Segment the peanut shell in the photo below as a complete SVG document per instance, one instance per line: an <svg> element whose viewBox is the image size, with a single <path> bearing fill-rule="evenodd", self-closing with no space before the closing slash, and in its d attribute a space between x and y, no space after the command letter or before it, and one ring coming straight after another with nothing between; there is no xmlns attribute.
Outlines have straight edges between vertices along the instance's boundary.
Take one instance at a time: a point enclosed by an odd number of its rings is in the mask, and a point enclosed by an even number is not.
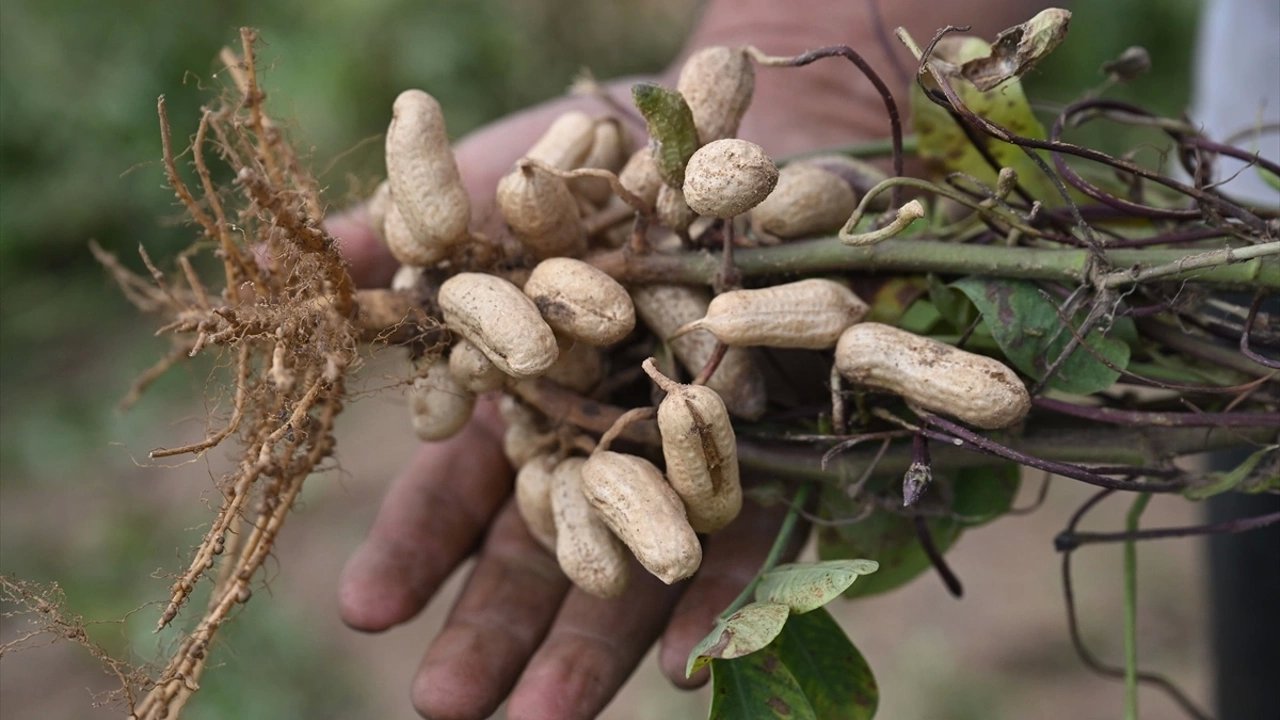
<svg viewBox="0 0 1280 720"><path fill-rule="evenodd" d="M840 338L836 349L835 366L842 376L853 382L897 394L921 408L952 417L984 429L997 429L1013 425L1025 417L1031 406L1029 394L1015 372L997 360L965 351L935 340L879 323L863 323L850 327Z"/></svg>
<svg viewBox="0 0 1280 720"><path fill-rule="evenodd" d="M761 202L773 191L778 179L778 168L759 145L742 140L724 138L705 145L695 152L686 166L683 190L685 201L697 214L721 218L731 218L749 210Z"/></svg>
<svg viewBox="0 0 1280 720"><path fill-rule="evenodd" d="M508 375L518 378L536 377L546 371L556 360L558 351L554 333L542 319L535 305L513 284L501 278L481 273L458 273L442 283L437 298L446 326L472 343L485 354L494 365Z"/></svg>
<svg viewBox="0 0 1280 720"><path fill-rule="evenodd" d="M740 122L750 103L753 94L755 74L751 61L742 49L719 46L711 46L699 50L690 56L682 68L677 83L677 89L690 107L700 140L704 144L736 135Z"/></svg>
<svg viewBox="0 0 1280 720"><path fill-rule="evenodd" d="M424 247L411 255L434 255L467 238L467 228L470 218L470 201L462 182L450 147L443 115L438 102L422 90L406 90L399 95L393 104L393 116L386 135L386 165L392 196L414 243Z"/></svg>
<svg viewBox="0 0 1280 720"><path fill-rule="evenodd" d="M436 441L445 439L457 433L470 419L474 405L475 395L457 383L449 372L447 362L441 357L431 364L425 377L416 378L408 393L409 397L412 425L417 436L424 441Z"/></svg>
<svg viewBox="0 0 1280 720"><path fill-rule="evenodd" d="M592 595L604 598L618 597L625 590L629 577L629 564L624 547L584 495L582 469L586 463L582 458L570 457L558 464L553 471L551 494L556 533L556 557L563 572L578 587Z"/></svg>
<svg viewBox="0 0 1280 720"><path fill-rule="evenodd" d="M646 285L631 288L631 295L638 317L662 340L670 339L682 325L703 318L711 300L708 290L681 285ZM730 348L706 384L720 395L730 413L737 417L753 420L763 415L766 408L766 390L763 376L746 348ZM714 352L717 342L714 336L703 330L696 330L670 340L670 347L682 365L692 374L697 374L706 364Z"/></svg>
<svg viewBox="0 0 1280 720"><path fill-rule="evenodd" d="M760 346L786 348L826 349L835 346L842 332L864 318L870 308L846 286L830 280L814 278L757 289L747 289L725 292L712 299L705 317L682 326L676 333L682 333L700 329L708 331L720 341L731 346Z"/></svg>
<svg viewBox="0 0 1280 720"><path fill-rule="evenodd" d="M651 358L644 362L644 369L667 394L658 407L657 417L668 481L683 501L691 527L697 532L710 533L727 526L741 511L742 499L735 435L724 403L716 392L707 387L676 383L658 372Z"/></svg>
<svg viewBox="0 0 1280 720"><path fill-rule="evenodd" d="M596 346L611 345L623 339L635 328L635 312L631 299L626 290L611 277L588 263L573 258L548 258L535 266L523 290L539 309L547 323L558 332Z"/></svg>
<svg viewBox="0 0 1280 720"><path fill-rule="evenodd" d="M649 572L668 584L691 576L700 565L702 554L698 539L687 519L682 501L653 464L637 456L607 451L594 453L581 467L583 492L609 529L630 549L636 558Z"/></svg>

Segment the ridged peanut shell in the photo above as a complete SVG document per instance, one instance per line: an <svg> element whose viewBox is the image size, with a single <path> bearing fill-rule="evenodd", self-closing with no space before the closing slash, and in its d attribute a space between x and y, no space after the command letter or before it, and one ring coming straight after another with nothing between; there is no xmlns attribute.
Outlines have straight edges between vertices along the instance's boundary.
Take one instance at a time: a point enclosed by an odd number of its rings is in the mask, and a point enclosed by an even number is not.
<svg viewBox="0 0 1280 720"><path fill-rule="evenodd" d="M480 273L458 273L442 283L437 298L446 326L476 346L505 374L518 378L536 377L546 371L556 360L558 353L555 335L542 318L533 302L513 284L496 276Z"/></svg>
<svg viewBox="0 0 1280 720"><path fill-rule="evenodd" d="M577 202L563 180L533 165L521 163L515 169L500 180L495 195L497 206L519 241L536 258L581 255L586 249L586 235L579 217Z"/></svg>
<svg viewBox="0 0 1280 720"><path fill-rule="evenodd" d="M452 348L449 355L449 369L451 374L460 385L475 393L487 392L501 387L505 381L506 376L476 345L462 338Z"/></svg>
<svg viewBox="0 0 1280 720"><path fill-rule="evenodd" d="M583 492L609 528L632 552L641 565L665 583L670 584L693 575L700 565L702 553L697 537L687 519L683 503L655 465L641 457L609 451L595 452L581 468Z"/></svg>
<svg viewBox="0 0 1280 720"><path fill-rule="evenodd" d="M560 170L570 170L581 166L589 155L595 140L597 121L582 111L569 111L559 115L525 155Z"/></svg>
<svg viewBox="0 0 1280 720"><path fill-rule="evenodd" d="M631 294L637 315L646 326L661 339L671 338L681 326L704 317L711 299L708 290L689 286L656 284L632 287ZM706 384L718 393L732 415L749 420L759 419L766 409L766 391L764 377L746 348L730 348ZM692 374L698 373L712 356L717 343L716 338L705 330L696 330L670 340L669 344L680 363Z"/></svg>
<svg viewBox="0 0 1280 720"><path fill-rule="evenodd" d="M649 208L653 208L661 187L665 186L653 156L651 147L646 146L633 153L619 173L619 182L629 191L644 201Z"/></svg>
<svg viewBox="0 0 1280 720"><path fill-rule="evenodd" d="M715 140L694 152L686 167L683 189L685 201L697 214L720 218L732 218L749 210L761 202L773 191L778 179L778 168L759 145L738 139Z"/></svg>
<svg viewBox="0 0 1280 720"><path fill-rule="evenodd" d="M534 412L508 395L503 395L499 402L499 411L506 425L503 437L503 453L513 468L522 468L534 457L543 452L550 446L552 438L538 427L537 418Z"/></svg>
<svg viewBox="0 0 1280 720"><path fill-rule="evenodd" d="M836 232L842 227L856 209L859 197L843 178L818 166L797 162L781 168L775 189L750 212L753 226L781 238L794 238Z"/></svg>
<svg viewBox="0 0 1280 720"><path fill-rule="evenodd" d="M518 511L533 537L551 553L556 553L556 527L551 494L554 468L556 464L554 456L546 453L533 458L520 468L515 479L515 500Z"/></svg>
<svg viewBox="0 0 1280 720"><path fill-rule="evenodd" d="M541 377L580 394L587 394L594 390L604 377L605 367L604 353L597 347L558 334L559 356L556 361Z"/></svg>
<svg viewBox="0 0 1280 720"><path fill-rule="evenodd" d="M760 346L782 348L826 349L835 346L843 331L864 318L870 308L847 287L835 281L814 278L757 289L743 289L722 293L711 300L705 317L681 327L678 333L701 329L708 331L719 340L730 346Z"/></svg>
<svg viewBox="0 0 1280 720"><path fill-rule="evenodd" d="M667 393L658 408L657 416L668 482L683 501L691 527L698 532L714 532L729 524L741 511L742 497L735 435L725 406L717 393L708 387L676 383L658 373L651 360L645 360L645 369Z"/></svg>
<svg viewBox="0 0 1280 720"><path fill-rule="evenodd" d="M417 436L424 441L438 441L453 436L470 420L476 395L457 383L449 372L447 361L442 358L432 363L426 375L415 379L408 392L412 426Z"/></svg>
<svg viewBox="0 0 1280 720"><path fill-rule="evenodd" d="M393 257L404 265L422 268L432 266L450 255L451 245L436 243L423 243L416 239L399 207L393 201L386 210L383 226L382 237Z"/></svg>
<svg viewBox="0 0 1280 720"><path fill-rule="evenodd" d="M740 122L750 103L753 94L755 73L751 61L742 49L719 46L711 46L699 50L691 55L682 67L677 83L677 89L690 107L700 140L704 144L736 135Z"/></svg>
<svg viewBox="0 0 1280 720"><path fill-rule="evenodd" d="M984 429L997 429L1013 425L1025 417L1031 406L1029 394L1015 372L997 360L965 351L935 340L879 323L862 323L851 327L839 338L834 362L840 374L852 382L891 392L924 409L950 416Z"/></svg>
<svg viewBox="0 0 1280 720"><path fill-rule="evenodd" d="M592 595L604 598L618 597L625 589L629 578L629 564L624 545L612 532L584 494L582 469L586 462L581 458L566 458L553 471L551 495L556 532L556 557L563 572L578 587Z"/></svg>
<svg viewBox="0 0 1280 720"><path fill-rule="evenodd" d="M465 239L470 218L470 200L462 183L450 145L440 103L422 90L406 90L399 95L393 105L393 116L386 135L386 166L392 195L414 242L430 248L422 252L437 252Z"/></svg>
<svg viewBox="0 0 1280 720"><path fill-rule="evenodd" d="M627 159L628 145L626 136L618 121L612 118L603 118L595 122L590 150L576 167L606 170L617 173ZM604 204L611 196L612 190L607 179L586 177L571 179L569 188L576 194L596 205Z"/></svg>
<svg viewBox="0 0 1280 720"><path fill-rule="evenodd" d="M604 272L585 262L571 258L547 258L534 268L524 287L524 291L538 308L548 325L560 333L595 346L607 346L622 340L635 328L635 312L631 299L625 288Z"/></svg>
<svg viewBox="0 0 1280 720"><path fill-rule="evenodd" d="M659 190L655 206L655 211L660 223L678 232L685 232L697 217L697 215L686 201L681 190L664 184Z"/></svg>

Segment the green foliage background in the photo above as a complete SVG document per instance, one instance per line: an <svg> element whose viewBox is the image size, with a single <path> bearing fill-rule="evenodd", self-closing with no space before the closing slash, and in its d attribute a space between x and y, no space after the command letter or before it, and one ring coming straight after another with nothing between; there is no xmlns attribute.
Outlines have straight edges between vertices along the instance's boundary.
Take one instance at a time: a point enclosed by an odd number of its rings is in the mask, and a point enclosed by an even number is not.
<svg viewBox="0 0 1280 720"><path fill-rule="evenodd" d="M601 4L584 0L503 1L314 0L197 2L3 0L0 4L0 487L6 502L101 481L83 458L123 438L136 437L165 403L188 402L205 377L198 367L166 378L138 411L120 417L112 408L132 378L166 348L112 286L86 250L91 237L135 266L140 243L162 260L193 237L163 180L154 100L166 94L178 139L194 129L200 104L208 99L219 47L236 43L239 25L256 26L264 41L260 56L273 115L289 124L294 140L309 152L335 206L367 190L382 173L380 140L395 93L406 87L424 87L440 98L454 134L561 92L581 66L590 66L600 78L655 70L666 64L683 41L697 9L693 0ZM0 571L64 582L76 611L95 618L120 617L156 587L147 575L158 563L170 568L191 538L149 521L147 506L111 499L53 531L5 516ZM1181 111L1188 99L1188 68L1199 4L1193 0L1083 0L1068 4L1075 13L1072 35L1027 84L1032 101L1064 101L1101 80L1096 67L1130 44L1149 48L1156 69L1126 95L1163 113ZM266 601L232 625L243 673L211 673L197 717L319 716L333 712L360 690L342 685L342 663L316 663L317 640ZM253 677L253 664L305 667L314 687L233 687L234 677ZM76 559L88 546L111 562L87 568ZM1101 129L1075 136L1085 143L1103 140ZM1129 139L1110 131L1104 146Z"/></svg>

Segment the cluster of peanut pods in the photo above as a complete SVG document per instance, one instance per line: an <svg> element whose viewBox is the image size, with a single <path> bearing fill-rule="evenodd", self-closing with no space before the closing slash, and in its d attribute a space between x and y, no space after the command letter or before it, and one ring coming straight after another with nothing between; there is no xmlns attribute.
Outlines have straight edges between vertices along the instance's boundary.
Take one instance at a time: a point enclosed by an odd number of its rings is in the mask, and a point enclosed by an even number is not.
<svg viewBox="0 0 1280 720"><path fill-rule="evenodd" d="M408 90L396 99L386 139L387 180L372 197L371 214L387 245L403 266L393 286L407 290L432 277L439 312L453 342L448 352L419 362L410 397L413 428L424 441L448 438L469 421L477 394L502 390L506 456L517 469L516 501L532 535L552 552L573 583L596 596L617 596L628 583L628 550L646 570L669 584L694 574L702 558L697 533L713 533L734 519L743 503L732 418L759 420L766 411L766 388L751 347L835 349L835 368L851 382L901 395L914 405L989 429L1019 422L1029 407L1027 392L1016 374L999 362L881 324L861 322L869 308L843 281L817 277L712 295L707 287L657 283L626 287L590 263L592 254L627 241L632 210L655 218L645 252L684 250L692 230L747 214L753 231L779 240L834 232L846 221L860 197L849 177L868 171L837 155L777 167L760 146L734 138L754 87L754 66L745 50L713 46L690 56L676 85L696 124L699 145L676 178L660 171L654 142L631 153L620 121L571 111L557 120L495 188L504 227L500 241L478 237L438 103L424 91ZM580 435L571 438L541 411L521 401L520 384L548 380L580 395L600 394L608 359L619 348L645 344L641 359L652 351L667 359L662 369L650 358L641 364L662 399L656 411L664 469L642 456L617 452ZM683 373L701 382L687 384L671 379ZM612 225L595 221L604 215L620 219Z"/></svg>

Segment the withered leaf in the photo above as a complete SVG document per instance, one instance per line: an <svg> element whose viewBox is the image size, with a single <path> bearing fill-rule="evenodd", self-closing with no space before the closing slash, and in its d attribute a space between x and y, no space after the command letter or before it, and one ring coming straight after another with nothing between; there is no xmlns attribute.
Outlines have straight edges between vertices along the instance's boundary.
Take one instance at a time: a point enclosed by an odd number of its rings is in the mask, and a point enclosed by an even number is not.
<svg viewBox="0 0 1280 720"><path fill-rule="evenodd" d="M981 91L991 90L1012 77L1021 77L1055 49L1062 42L1067 32L1071 16L1069 11L1056 8L1050 8L1042 11L1028 21L1000 32L991 46L991 53L987 56L966 61L960 68L960 74L971 82Z"/></svg>

